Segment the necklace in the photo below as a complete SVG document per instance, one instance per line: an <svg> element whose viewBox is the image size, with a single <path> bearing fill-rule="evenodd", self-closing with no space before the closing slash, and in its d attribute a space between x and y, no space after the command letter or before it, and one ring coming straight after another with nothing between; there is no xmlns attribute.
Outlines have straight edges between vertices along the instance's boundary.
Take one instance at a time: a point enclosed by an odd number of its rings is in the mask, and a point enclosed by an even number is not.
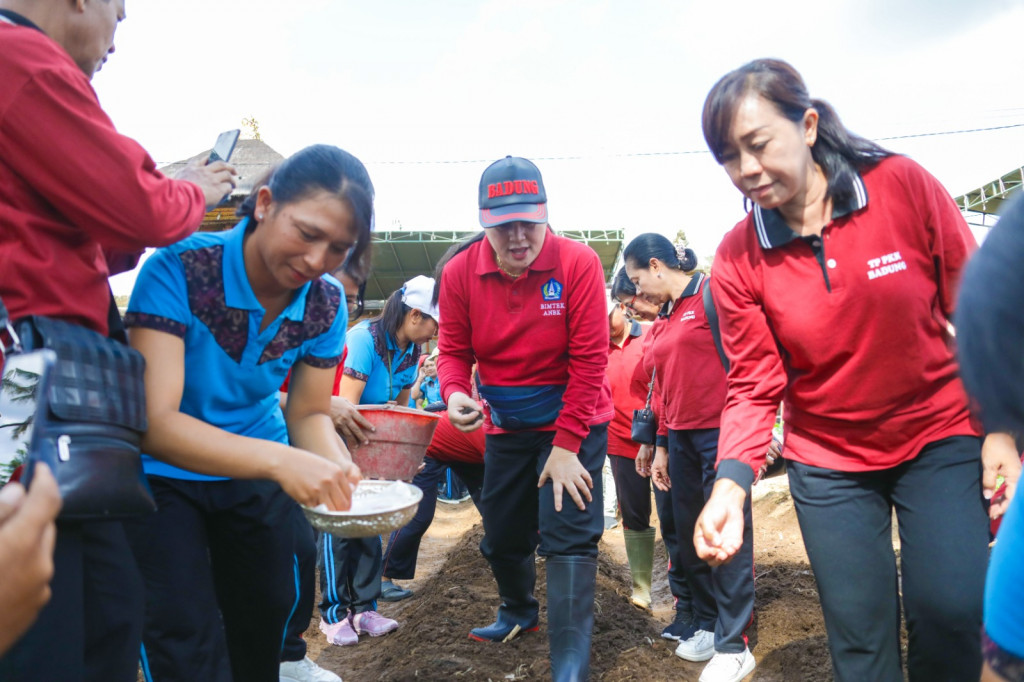
<svg viewBox="0 0 1024 682"><path fill-rule="evenodd" d="M519 278L525 274L525 270L517 274L511 272L504 267L499 256L495 252L495 258L496 264L500 271L510 278L514 280Z"/></svg>

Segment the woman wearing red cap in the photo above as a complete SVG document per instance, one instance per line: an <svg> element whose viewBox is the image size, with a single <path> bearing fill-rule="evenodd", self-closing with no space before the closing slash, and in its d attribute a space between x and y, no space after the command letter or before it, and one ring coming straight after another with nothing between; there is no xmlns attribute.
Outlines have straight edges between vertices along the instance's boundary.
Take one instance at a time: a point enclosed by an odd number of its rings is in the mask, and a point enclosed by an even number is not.
<svg viewBox="0 0 1024 682"><path fill-rule="evenodd" d="M827 102L811 99L800 76L789 64L775 60L756 60L724 76L711 90L704 105L703 128L709 147L736 187L755 205L749 215L726 235L715 256L712 289L719 313L723 344L731 363L721 429L717 480L694 533L699 555L713 562L728 561L741 543L743 503L766 452L778 402L784 398L789 483L806 548L817 582L837 680L902 681L900 642L900 595L909 637L906 660L910 680L977 680L981 667L980 636L988 531L979 453L987 469L1017 471L1015 456L982 444L957 373L948 326L961 267L976 244L959 210L938 181L915 163L848 132ZM897 514L901 544L899 574L891 540L892 510Z"/></svg>
<svg viewBox="0 0 1024 682"><path fill-rule="evenodd" d="M471 631L471 639L499 642L538 628L538 603L534 597L535 551L546 558L549 640L553 679L557 681L585 679L588 671L598 542L603 532L601 469L606 455L607 423L613 415L606 372L609 333L604 298L604 274L599 258L589 247L556 235L547 224L546 195L539 169L526 159L507 157L489 166L481 177L479 203L483 232L464 243L443 267L438 293L445 325L440 334L438 371L451 422L466 432L483 426L486 436L485 473L481 504L485 535L480 548L492 567L502 600L495 623ZM479 390L486 407L471 398L471 367L477 361Z"/></svg>

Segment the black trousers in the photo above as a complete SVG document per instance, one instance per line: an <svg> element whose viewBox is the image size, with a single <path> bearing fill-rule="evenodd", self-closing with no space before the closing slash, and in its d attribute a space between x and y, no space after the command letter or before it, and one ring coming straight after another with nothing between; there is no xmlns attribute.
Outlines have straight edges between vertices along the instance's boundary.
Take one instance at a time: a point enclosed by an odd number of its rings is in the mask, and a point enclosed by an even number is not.
<svg viewBox="0 0 1024 682"><path fill-rule="evenodd" d="M258 480L192 481L153 476L149 479L160 510L156 514L124 524L146 585L146 614L143 635L143 671L147 680L180 680L277 682L285 631L298 606L299 578L291 513L295 504L275 482Z"/></svg>
<svg viewBox="0 0 1024 682"><path fill-rule="evenodd" d="M299 575L299 599L294 615L288 620L281 661L301 661L307 653L307 644L303 636L312 618L315 600L316 565L317 559L316 532L309 523L297 504L290 515L295 541L295 554Z"/></svg>
<svg viewBox="0 0 1024 682"><path fill-rule="evenodd" d="M383 577L391 579L409 580L414 578L419 547L423 536L432 522L435 515L439 484L445 471L445 467L450 467L466 485L475 504L479 505L479 499L483 484L484 465L459 461L443 462L428 456L424 460L424 468L414 477L412 484L421 489L424 494L415 516L406 526L391 533L383 558Z"/></svg>
<svg viewBox="0 0 1024 682"><path fill-rule="evenodd" d="M561 513L554 510L553 485L550 480L539 490L537 484L552 447L554 431L530 431L486 436L484 485L479 505L483 519L485 535L481 543L481 551L491 564L517 566L532 556L536 549L541 556L596 556L598 543L603 532L603 502L601 474L607 447L607 423L592 427L578 453L579 460L593 479L592 501L581 511L567 494L563 493Z"/></svg>
<svg viewBox="0 0 1024 682"><path fill-rule="evenodd" d="M977 681L981 668L981 631L983 590L988 554L988 519L980 485L980 440L972 437L954 437L928 444L916 458L891 469L867 472L842 472L789 461L789 483L804 540L818 586L837 681L902 681L900 661L900 602L896 560L891 541L893 508L898 521L901 548L902 602L909 636L907 662L910 681Z"/></svg>
<svg viewBox="0 0 1024 682"><path fill-rule="evenodd" d="M680 558L692 596L694 619L700 628L715 633L715 651L726 653L739 653L747 648L745 631L752 621L754 600L753 536L751 507L749 497L744 506L744 539L742 547L730 562L714 568L710 567L697 556L693 541L695 523L714 485L719 429L669 430L669 476Z"/></svg>
<svg viewBox="0 0 1024 682"><path fill-rule="evenodd" d="M650 479L639 475L635 469L635 460L630 458L616 455L608 455L623 525L624 528L633 531L643 531L650 528L651 504L651 488Z"/></svg>
<svg viewBox="0 0 1024 682"><path fill-rule="evenodd" d="M609 456L624 529L642 531L650 527L651 502L651 491L653 487L656 508L661 526L661 533L668 555L668 581L675 603L675 609L692 613L692 599L683 569L678 557L678 541L670 494L651 485L650 478L641 476L636 472L634 459L615 455Z"/></svg>
<svg viewBox="0 0 1024 682"><path fill-rule="evenodd" d="M0 680L6 682L56 680L71 682L134 682L137 675L143 616L143 586L121 523L105 522L77 524L58 522L54 557L55 571L51 586L51 598L33 625L0 661Z"/></svg>
<svg viewBox="0 0 1024 682"><path fill-rule="evenodd" d="M382 560L382 545L380 536L364 538L338 538L326 533L320 533L317 543L317 558L320 575L321 600L318 606L323 620L331 625L344 620L350 612L354 614L376 609L381 592Z"/></svg>

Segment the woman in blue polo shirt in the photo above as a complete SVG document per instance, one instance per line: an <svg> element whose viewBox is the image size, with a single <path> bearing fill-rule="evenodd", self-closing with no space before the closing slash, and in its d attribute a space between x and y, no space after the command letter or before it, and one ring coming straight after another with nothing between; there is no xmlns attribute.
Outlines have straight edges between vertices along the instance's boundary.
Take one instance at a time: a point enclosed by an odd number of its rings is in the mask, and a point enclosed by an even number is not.
<svg viewBox="0 0 1024 682"><path fill-rule="evenodd" d="M363 164L338 148L320 145L304 149L281 164L238 209L243 222L227 233L199 234L155 253L142 268L125 319L133 345L145 356L149 429L143 442L145 468L160 510L124 525L147 587L142 664L147 679L277 681L284 630L297 605L296 537L288 520L296 502L347 510L358 475L329 417L331 386L344 343L347 315L341 285L326 274L339 266L351 249L359 256L369 248L374 190ZM286 408L278 407L278 388L290 368L292 372Z"/></svg>
<svg viewBox="0 0 1024 682"><path fill-rule="evenodd" d="M389 297L380 316L360 323L349 332L344 372L338 394L353 404L407 404L411 387L417 376L422 344L434 336L438 328L437 306L430 304L435 280L418 275ZM321 593L321 630L332 644L343 646L357 644L359 634L383 635L397 628L399 623L376 612L376 603L381 594L382 551L381 538L340 539L324 533L320 539L318 557Z"/></svg>

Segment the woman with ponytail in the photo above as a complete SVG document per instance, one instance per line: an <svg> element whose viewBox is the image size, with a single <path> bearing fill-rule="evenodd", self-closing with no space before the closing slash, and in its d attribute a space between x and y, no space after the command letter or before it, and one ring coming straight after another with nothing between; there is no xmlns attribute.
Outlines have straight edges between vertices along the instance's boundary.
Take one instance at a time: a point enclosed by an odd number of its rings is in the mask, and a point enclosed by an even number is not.
<svg viewBox="0 0 1024 682"><path fill-rule="evenodd" d="M799 74L785 61L756 60L724 76L711 90L704 105L703 130L709 149L754 209L723 240L715 257L712 289L719 313L724 349L731 363L715 487L696 528L694 541L700 555L713 563L728 561L742 544L751 483L765 459L777 407L784 398L785 443L791 492L820 596L837 680L901 681L900 595L909 637L906 661L910 680L977 680L981 667L980 634L988 536L984 491L993 490L997 472L1016 478L1020 460L996 438L983 441L972 419L951 348L950 324L960 270L976 243L957 207L940 183L916 163L848 132L825 101L811 99ZM901 547L899 573L891 539L892 510L898 518Z"/></svg>
<svg viewBox="0 0 1024 682"><path fill-rule="evenodd" d="M651 475L656 488L670 493L680 561L692 599L689 627L681 636L675 654L688 661L710 661L701 676L702 682L739 681L756 667L744 633L752 621L754 596L752 538L749 500L742 510L747 523L741 548L733 562L713 569L698 557L691 541L696 520L713 486L721 414L725 404L726 380L705 309L703 293L709 278L697 270L697 256L690 248L678 253L672 243L661 234L647 233L637 237L625 248L623 256L626 272L640 296L661 307L659 320L651 331L651 342L644 362L653 364L655 379L653 403L659 422L656 452Z"/></svg>
<svg viewBox="0 0 1024 682"><path fill-rule="evenodd" d="M349 256L358 261L368 254L373 213L373 186L361 161L332 145L307 147L281 163L239 208L240 223L229 232L198 234L153 254L142 267L125 316L132 346L144 355L148 429L143 441L143 464L159 509L156 513L126 522L126 530L147 589L141 665L146 679L278 681L283 637L290 620L313 606L300 604L298 556L311 550L312 532L299 533L294 523L297 503L347 510L359 473L335 431L330 412L331 387L342 352L348 318L341 285L330 274ZM279 405L278 388L290 369L292 374L284 410Z"/></svg>
<svg viewBox="0 0 1024 682"><path fill-rule="evenodd" d="M609 358L609 375L616 415L609 427L609 456L618 499L622 512L627 557L633 577L634 593L637 588L637 572L644 570L640 578L650 585L649 556L653 555L653 529L650 524L652 486L650 481L654 444L634 444L628 448L614 445L615 421L621 421L620 429L625 439L630 436L634 408L646 405L653 366L650 344L653 338L653 326L639 325L643 328L639 359L635 363L627 392L622 390L614 376L617 365L615 360L616 330L613 310L611 323L612 345ZM692 599L679 556L677 534L670 493L653 486L653 494L662 537L668 557L668 582L674 603L674 619L662 630L661 638L678 641L682 636L692 636ZM638 294L635 286L622 266L613 279L610 293L612 300L618 302L619 308L628 311L627 322L635 331L638 319L648 323L657 321L660 307L649 302ZM623 365L628 354L622 353Z"/></svg>
<svg viewBox="0 0 1024 682"><path fill-rule="evenodd" d="M430 340L438 330L438 310L432 299L435 282L430 277L416 276L392 293L379 316L359 323L349 333L339 395L353 405L395 403L405 406L416 376L423 344ZM365 538L340 538L322 533L318 540L318 563L321 593L319 607L321 615L320 628L332 645L345 646L357 644L362 633L377 637L398 629L398 622L382 615L376 610L382 589L382 544L380 536Z"/></svg>

